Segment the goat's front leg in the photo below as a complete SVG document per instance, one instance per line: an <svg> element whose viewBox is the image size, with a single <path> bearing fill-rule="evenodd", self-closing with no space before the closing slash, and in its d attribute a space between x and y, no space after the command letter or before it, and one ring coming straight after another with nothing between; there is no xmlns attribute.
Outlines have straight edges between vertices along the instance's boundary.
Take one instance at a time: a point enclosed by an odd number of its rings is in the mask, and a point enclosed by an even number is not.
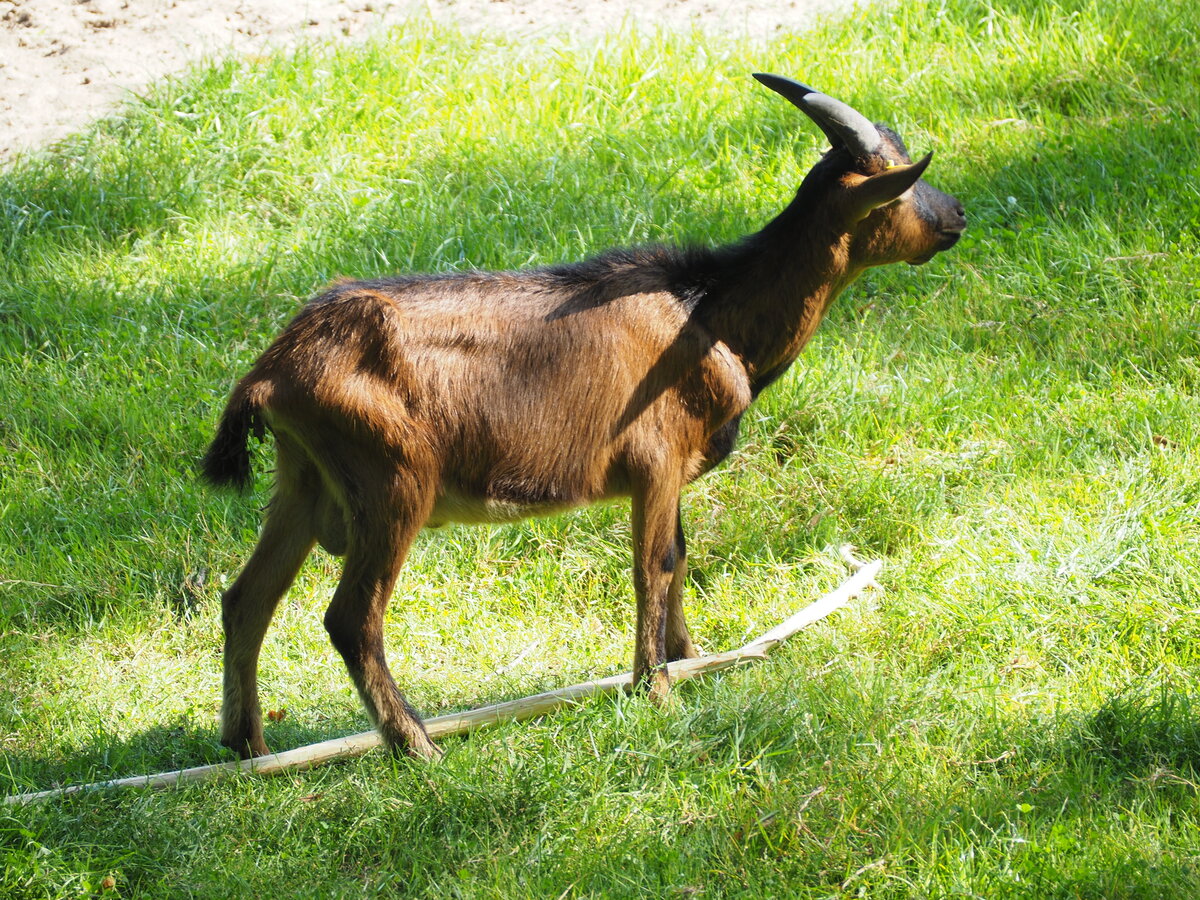
<svg viewBox="0 0 1200 900"><path fill-rule="evenodd" d="M633 674L635 687L645 687L654 702L663 702L671 691L666 670L668 622L673 583L679 566L677 534L679 511L677 492L651 482L634 493L632 507L633 571L637 605L637 617Z"/></svg>
<svg viewBox="0 0 1200 900"><path fill-rule="evenodd" d="M695 658L701 656L692 640L685 618L682 605L682 594L687 572L687 560L685 536L683 530L681 514L677 512L675 536L675 566L668 591L666 618L666 633L665 640L666 660L670 662L682 659Z"/></svg>

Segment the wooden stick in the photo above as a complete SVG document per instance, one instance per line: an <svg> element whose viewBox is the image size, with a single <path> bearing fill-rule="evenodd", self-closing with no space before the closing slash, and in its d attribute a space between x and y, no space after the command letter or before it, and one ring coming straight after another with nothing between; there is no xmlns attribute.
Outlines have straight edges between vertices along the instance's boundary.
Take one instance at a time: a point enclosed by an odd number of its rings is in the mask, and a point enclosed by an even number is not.
<svg viewBox="0 0 1200 900"><path fill-rule="evenodd" d="M23 804L106 788L165 788L245 773L262 775L305 770L335 759L358 756L381 744L378 733L373 731L326 741L252 759L196 767L152 775L137 776L6 797L5 804ZM764 659L769 651L802 629L835 611L874 583L883 563L877 561L861 565L846 582L754 640L731 652L672 662L666 667L671 681L684 680L722 669ZM428 719L425 723L429 736L433 739L466 733L495 723L527 720L594 695L626 690L632 685L632 673L624 673L502 703Z"/></svg>

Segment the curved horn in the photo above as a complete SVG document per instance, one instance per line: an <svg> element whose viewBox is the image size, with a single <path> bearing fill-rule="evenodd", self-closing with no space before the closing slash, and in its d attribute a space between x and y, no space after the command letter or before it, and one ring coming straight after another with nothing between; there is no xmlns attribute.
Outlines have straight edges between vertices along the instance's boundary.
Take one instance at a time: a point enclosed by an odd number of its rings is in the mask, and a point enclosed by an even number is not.
<svg viewBox="0 0 1200 900"><path fill-rule="evenodd" d="M848 105L801 83L781 76L755 72L754 78L783 96L813 120L826 136L834 147L845 146L853 155L861 157L873 154L879 147L882 141L877 129L868 119Z"/></svg>

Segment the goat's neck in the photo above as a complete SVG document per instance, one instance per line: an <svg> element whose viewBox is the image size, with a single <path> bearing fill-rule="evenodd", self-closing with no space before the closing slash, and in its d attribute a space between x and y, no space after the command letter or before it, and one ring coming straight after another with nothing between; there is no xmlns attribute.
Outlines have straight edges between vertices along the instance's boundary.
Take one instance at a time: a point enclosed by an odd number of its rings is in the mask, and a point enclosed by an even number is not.
<svg viewBox="0 0 1200 900"><path fill-rule="evenodd" d="M755 394L790 366L811 337L833 300L859 272L850 262L849 237L808 216L794 204L765 228L728 251L737 257L737 264L729 269L730 277L715 288L706 312L706 326L738 356L746 370Z"/></svg>

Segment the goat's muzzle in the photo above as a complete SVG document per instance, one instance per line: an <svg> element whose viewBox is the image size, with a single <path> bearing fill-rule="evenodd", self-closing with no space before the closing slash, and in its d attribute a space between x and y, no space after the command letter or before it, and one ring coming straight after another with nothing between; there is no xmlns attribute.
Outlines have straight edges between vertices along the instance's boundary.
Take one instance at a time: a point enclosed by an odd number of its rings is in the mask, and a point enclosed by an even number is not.
<svg viewBox="0 0 1200 900"><path fill-rule="evenodd" d="M947 195L940 195L949 200L953 200L953 205L943 204L936 214L935 239L929 253L907 260L912 265L919 265L929 261L938 253L949 249L957 243L966 229L967 225L963 205Z"/></svg>

